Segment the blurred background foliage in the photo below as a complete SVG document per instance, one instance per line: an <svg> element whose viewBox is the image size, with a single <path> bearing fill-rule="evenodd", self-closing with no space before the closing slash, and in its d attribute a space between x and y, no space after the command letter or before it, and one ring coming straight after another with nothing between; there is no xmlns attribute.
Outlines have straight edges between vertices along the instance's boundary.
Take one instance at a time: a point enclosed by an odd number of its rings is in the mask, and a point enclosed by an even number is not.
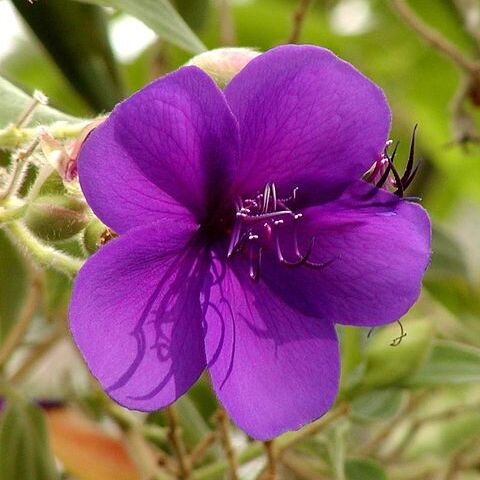
<svg viewBox="0 0 480 480"><path fill-rule="evenodd" d="M66 0L0 0L0 80L0 132L18 118L29 98L23 93L39 89L49 97L51 106L37 109L31 125L48 124L56 120L93 117L109 111L117 102L155 78L182 65L195 53L225 45L247 46L263 51L286 41L291 37L293 12L310 3L302 25L300 41L326 47L359 68L385 90L393 111L392 139L400 140L399 157L406 160L413 126L418 123L417 155L424 162L410 193L419 196L434 220L433 255L419 303L401 321L407 336L398 341L401 325L395 324L370 332L366 329L341 328L342 352L342 387L337 406L313 428L278 438L275 453L278 478L358 480L396 479L467 480L480 479L480 144L480 81L407 25L394 7L400 1L372 0L175 0L92 0L85 3ZM0 423L0 480L35 480L61 478L84 480L188 478L179 467L184 454L193 480L224 478L268 478L263 447L230 427L230 443L239 466L235 477L222 417L205 377L175 405L176 419L181 428L181 449L174 442L172 422L162 411L148 416L129 412L111 403L91 380L68 336L66 319L71 279L50 266L39 271L5 231L0 230L0 389L4 400ZM413 14L475 62L480 61L480 2L476 0L425 0L409 3ZM65 253L82 258L78 236L54 241L48 236L43 239ZM52 177L42 194L63 194L62 182ZM0 166L9 166L11 148L0 151Z"/></svg>

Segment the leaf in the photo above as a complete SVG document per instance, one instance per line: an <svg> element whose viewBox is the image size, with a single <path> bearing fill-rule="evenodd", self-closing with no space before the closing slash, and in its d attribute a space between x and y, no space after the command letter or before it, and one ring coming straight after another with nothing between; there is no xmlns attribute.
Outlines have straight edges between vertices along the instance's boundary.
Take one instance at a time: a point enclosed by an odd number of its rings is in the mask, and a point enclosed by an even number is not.
<svg viewBox="0 0 480 480"><path fill-rule="evenodd" d="M1 416L0 429L0 480L54 480L58 478L56 472L53 457L50 451L44 417L42 411L35 406L14 395L8 400L6 408Z"/></svg>
<svg viewBox="0 0 480 480"><path fill-rule="evenodd" d="M207 49L178 13L167 0L75 0L89 3L117 8L139 19L158 34L159 37L185 50L195 54L203 52Z"/></svg>
<svg viewBox="0 0 480 480"><path fill-rule="evenodd" d="M27 287L27 272L23 258L9 239L4 232L0 230L0 344L7 334L10 328L15 321L25 298Z"/></svg>
<svg viewBox="0 0 480 480"><path fill-rule="evenodd" d="M410 377L422 364L428 352L434 333L431 322L425 318L420 320L413 320L405 323L404 328L407 334L397 346L391 346L392 340L399 336L400 330L398 324L392 324L381 329L370 341L366 349L367 365L361 385L368 388L399 384L406 378Z"/></svg>
<svg viewBox="0 0 480 480"><path fill-rule="evenodd" d="M395 416L401 408L407 393L399 389L390 388L382 390L374 390L358 396L351 403L351 412L352 416L360 420L372 421L379 420L386 420Z"/></svg>
<svg viewBox="0 0 480 480"><path fill-rule="evenodd" d="M442 304L455 314L459 316L471 313L475 315L480 313L480 303L478 295L469 279L468 270L466 263L465 254L456 239L438 226L434 224L432 239L432 255L431 264L426 273L424 280L424 284L426 288L438 302Z"/></svg>
<svg viewBox="0 0 480 480"><path fill-rule="evenodd" d="M111 48L108 37L106 15L103 9L94 5L88 5L66 2L62 0L50 0L46 2L40 2L30 3L23 0L11 0L16 8L59 67L65 76L91 107L98 112L111 110L123 97L123 90L119 72ZM81 28L81 25L88 25L88 28Z"/></svg>
<svg viewBox="0 0 480 480"><path fill-rule="evenodd" d="M31 103L33 99L28 95L8 81L4 78L0 76L0 128L3 128L16 121L17 119ZM57 121L65 121L69 122L79 120L47 106L39 105L35 110L32 119L32 124L50 124Z"/></svg>
<svg viewBox="0 0 480 480"><path fill-rule="evenodd" d="M455 342L443 341L436 341L430 353L422 367L408 380L408 384L412 386L430 386L454 384L467 383L476 383L480 382L480 349L460 344Z"/></svg>
<svg viewBox="0 0 480 480"><path fill-rule="evenodd" d="M372 460L368 459L348 459L345 464L345 480L387 480L386 474L380 465L376 462Z"/></svg>

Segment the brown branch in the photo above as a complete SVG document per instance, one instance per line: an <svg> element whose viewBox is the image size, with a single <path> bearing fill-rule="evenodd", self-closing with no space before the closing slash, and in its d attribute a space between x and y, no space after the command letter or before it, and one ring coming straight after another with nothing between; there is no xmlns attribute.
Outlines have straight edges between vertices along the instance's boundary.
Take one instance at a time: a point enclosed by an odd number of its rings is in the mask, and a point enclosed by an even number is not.
<svg viewBox="0 0 480 480"><path fill-rule="evenodd" d="M469 58L459 49L438 32L428 25L416 15L413 9L411 9L405 0L391 0L392 6L401 18L429 44L436 49L454 61L456 65L469 74L477 76L480 74L480 63Z"/></svg>
<svg viewBox="0 0 480 480"><path fill-rule="evenodd" d="M305 18L308 10L313 0L299 0L298 6L294 12L292 18L292 29L287 41L287 43L298 43L300 38Z"/></svg>
<svg viewBox="0 0 480 480"><path fill-rule="evenodd" d="M206 434L202 440L195 446L191 452L190 457L190 462L192 466L203 459L205 455L208 450L214 443L218 437L218 433L213 431Z"/></svg>
<svg viewBox="0 0 480 480"><path fill-rule="evenodd" d="M480 13L480 6L477 0L453 0L453 3L456 9L463 20L466 30L470 35L477 45L477 49L480 49L480 20L478 16Z"/></svg>
<svg viewBox="0 0 480 480"><path fill-rule="evenodd" d="M349 408L347 403L342 403L335 409L330 411L322 417L314 422L306 426L302 429L298 431L286 433L277 439L277 455L279 457L288 449L307 438L311 437L321 431L339 418L348 414Z"/></svg>
<svg viewBox="0 0 480 480"><path fill-rule="evenodd" d="M231 7L230 0L217 0L218 7L219 11L220 23L219 28L220 46L233 46L236 42L236 38L235 29Z"/></svg>
<svg viewBox="0 0 480 480"><path fill-rule="evenodd" d="M230 480L238 480L238 473L237 475L238 464L235 451L233 448L230 437L229 426L229 421L228 417L226 413L223 409L219 409L215 415L219 430L221 441L226 454L227 460L229 467L229 476Z"/></svg>
<svg viewBox="0 0 480 480"><path fill-rule="evenodd" d="M267 459L265 480L277 480L277 476L276 453L273 440L264 442Z"/></svg>
<svg viewBox="0 0 480 480"><path fill-rule="evenodd" d="M187 479L190 474L191 467L181 435L181 430L179 426L176 410L174 406L171 405L165 409L168 418L169 428L168 436L176 456L178 464L179 475L179 479Z"/></svg>
<svg viewBox="0 0 480 480"><path fill-rule="evenodd" d="M30 325L31 320L39 303L41 290L41 283L39 278L35 278L32 283L30 292L25 305L20 314L15 324L13 325L0 349L0 367L6 363L11 355L22 341Z"/></svg>

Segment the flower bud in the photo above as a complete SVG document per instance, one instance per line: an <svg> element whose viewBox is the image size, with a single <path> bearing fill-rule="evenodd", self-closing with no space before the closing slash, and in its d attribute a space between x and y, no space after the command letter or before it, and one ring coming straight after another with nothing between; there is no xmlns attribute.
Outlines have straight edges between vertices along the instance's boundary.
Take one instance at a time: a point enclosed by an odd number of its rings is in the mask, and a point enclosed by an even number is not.
<svg viewBox="0 0 480 480"><path fill-rule="evenodd" d="M96 252L99 248L110 240L116 237L116 234L105 225L98 219L94 217L89 223L87 227L85 228L83 236L83 245L85 249L88 254L92 254Z"/></svg>
<svg viewBox="0 0 480 480"><path fill-rule="evenodd" d="M223 89L235 75L253 59L261 53L252 49L246 48L220 48L205 52L194 57L188 62L188 65L195 65L203 70L216 82L219 87Z"/></svg>
<svg viewBox="0 0 480 480"><path fill-rule="evenodd" d="M87 207L85 203L72 197L51 194L53 195L44 195L37 197L33 203L29 205L27 212L24 218L27 226L35 235L44 240L51 241L60 241L68 239L79 233L88 223Z"/></svg>

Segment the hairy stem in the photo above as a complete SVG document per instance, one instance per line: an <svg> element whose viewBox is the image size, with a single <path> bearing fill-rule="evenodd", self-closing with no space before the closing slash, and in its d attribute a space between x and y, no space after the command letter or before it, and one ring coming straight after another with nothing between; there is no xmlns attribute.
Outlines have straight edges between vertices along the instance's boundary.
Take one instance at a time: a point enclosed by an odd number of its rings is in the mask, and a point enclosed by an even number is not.
<svg viewBox="0 0 480 480"><path fill-rule="evenodd" d="M24 128L19 128L14 124L0 130L0 148L16 148L33 140L39 137L43 132L47 131L50 135L56 139L62 140L77 137L88 123L88 120L73 124L67 124L64 122L56 122L48 126L43 126Z"/></svg>
<svg viewBox="0 0 480 480"><path fill-rule="evenodd" d="M83 264L83 260L67 255L44 243L32 234L24 224L19 221L15 221L7 224L4 228L10 235L27 253L31 255L38 264L43 267L56 269L70 276L75 276L78 272Z"/></svg>

